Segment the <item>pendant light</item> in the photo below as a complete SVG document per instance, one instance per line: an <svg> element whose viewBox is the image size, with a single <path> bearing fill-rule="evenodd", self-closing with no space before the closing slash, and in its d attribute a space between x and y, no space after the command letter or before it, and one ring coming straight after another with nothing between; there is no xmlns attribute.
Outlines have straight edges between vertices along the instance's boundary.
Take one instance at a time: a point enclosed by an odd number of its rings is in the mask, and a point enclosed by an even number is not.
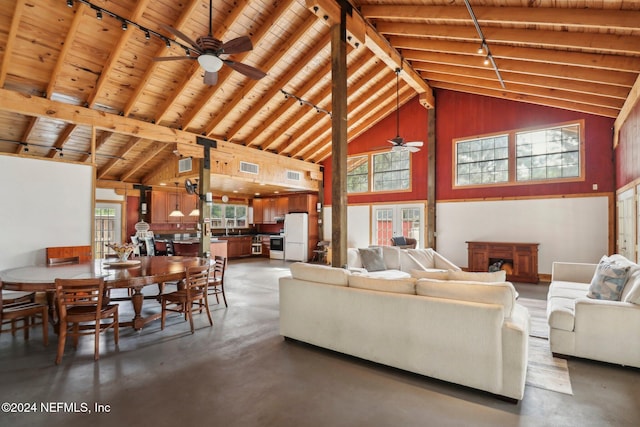
<svg viewBox="0 0 640 427"><path fill-rule="evenodd" d="M184 215L179 209L178 204L178 200L179 196L178 191L178 182L175 182L176 190L176 203L175 210L172 211L169 215L169 217L183 217Z"/></svg>

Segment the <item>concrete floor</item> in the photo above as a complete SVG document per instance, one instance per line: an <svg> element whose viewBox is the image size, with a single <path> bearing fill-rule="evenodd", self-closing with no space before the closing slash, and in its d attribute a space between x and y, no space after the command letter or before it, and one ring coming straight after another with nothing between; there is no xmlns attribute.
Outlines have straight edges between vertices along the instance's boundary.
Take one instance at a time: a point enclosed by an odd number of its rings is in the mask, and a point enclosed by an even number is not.
<svg viewBox="0 0 640 427"><path fill-rule="evenodd" d="M152 322L139 333L127 328L121 331L119 348L115 350L111 332L101 340L101 359L94 364L92 338L85 336L76 352L69 344L60 367L54 365L56 346L55 334L47 349L42 346L41 336L35 331L28 342L5 333L0 336L0 402L35 404L35 413L0 413L0 426L138 426L426 426L634 426L640 424L640 370L576 359L568 361L574 396L527 387L524 399L516 406L486 393L377 365L296 342L284 341L278 334L278 305L277 278L288 273L288 263L276 260L250 259L230 262L226 278L229 309L212 304L214 326L210 328L205 315L196 315L196 332L191 336L188 323L174 316L162 332L159 322ZM41 403L75 404L80 412L85 404L91 413L71 412L43 413ZM544 298L547 287L543 285L517 285L522 296ZM122 319L130 311L129 303L121 303ZM159 306L152 302L146 305L149 311L159 310ZM103 405L104 413L96 413L94 405Z"/></svg>

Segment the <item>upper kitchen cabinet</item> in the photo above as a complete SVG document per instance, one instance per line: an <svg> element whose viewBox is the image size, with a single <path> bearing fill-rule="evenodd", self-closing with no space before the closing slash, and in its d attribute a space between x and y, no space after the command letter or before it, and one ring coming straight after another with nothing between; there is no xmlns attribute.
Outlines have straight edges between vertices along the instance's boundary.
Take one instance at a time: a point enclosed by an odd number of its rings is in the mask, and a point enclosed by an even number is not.
<svg viewBox="0 0 640 427"><path fill-rule="evenodd" d="M316 205L319 197L315 194L293 194L288 197L288 213L308 213L316 211Z"/></svg>

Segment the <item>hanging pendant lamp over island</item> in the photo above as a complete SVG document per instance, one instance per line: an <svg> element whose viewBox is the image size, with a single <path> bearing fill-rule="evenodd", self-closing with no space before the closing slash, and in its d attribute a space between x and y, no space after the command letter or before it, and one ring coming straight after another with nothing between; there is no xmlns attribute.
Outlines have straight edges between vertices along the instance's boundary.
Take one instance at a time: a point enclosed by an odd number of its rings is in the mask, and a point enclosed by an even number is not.
<svg viewBox="0 0 640 427"><path fill-rule="evenodd" d="M175 210L172 211L169 215L169 217L182 217L185 215L179 210L178 201L179 197L178 190L178 182L175 182L176 190L176 203Z"/></svg>

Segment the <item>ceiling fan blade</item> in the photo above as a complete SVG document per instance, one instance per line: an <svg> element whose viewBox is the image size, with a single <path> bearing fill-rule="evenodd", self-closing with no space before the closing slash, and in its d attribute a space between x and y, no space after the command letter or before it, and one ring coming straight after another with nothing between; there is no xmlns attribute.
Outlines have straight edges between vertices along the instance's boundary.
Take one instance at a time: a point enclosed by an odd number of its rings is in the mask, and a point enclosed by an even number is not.
<svg viewBox="0 0 640 427"><path fill-rule="evenodd" d="M229 66L233 69L243 74L252 79L258 80L266 76L266 73L256 68L242 63L236 62L229 60L223 59L224 63Z"/></svg>
<svg viewBox="0 0 640 427"><path fill-rule="evenodd" d="M252 50L253 48L252 42L248 36L242 36L237 38L230 40L223 44L220 49L220 54L232 54L244 52Z"/></svg>
<svg viewBox="0 0 640 427"><path fill-rule="evenodd" d="M420 148L413 146L406 146L404 148L411 152L415 153L420 151Z"/></svg>
<svg viewBox="0 0 640 427"><path fill-rule="evenodd" d="M211 72L205 71L204 78L204 84L211 85L216 85L218 80L218 73L216 72Z"/></svg>
<svg viewBox="0 0 640 427"><path fill-rule="evenodd" d="M413 141L411 142L407 142L403 145L408 146L417 147L421 147L423 146L423 142L421 141Z"/></svg>
<svg viewBox="0 0 640 427"><path fill-rule="evenodd" d="M160 24L161 27L167 31L171 33L177 37L190 44L194 49L200 53L200 49L194 40L193 40L180 31L169 26L164 24Z"/></svg>
<svg viewBox="0 0 640 427"><path fill-rule="evenodd" d="M153 61L166 61L179 60L183 60L188 59L193 60L197 59L197 56L171 56L169 57L155 57L154 56Z"/></svg>

